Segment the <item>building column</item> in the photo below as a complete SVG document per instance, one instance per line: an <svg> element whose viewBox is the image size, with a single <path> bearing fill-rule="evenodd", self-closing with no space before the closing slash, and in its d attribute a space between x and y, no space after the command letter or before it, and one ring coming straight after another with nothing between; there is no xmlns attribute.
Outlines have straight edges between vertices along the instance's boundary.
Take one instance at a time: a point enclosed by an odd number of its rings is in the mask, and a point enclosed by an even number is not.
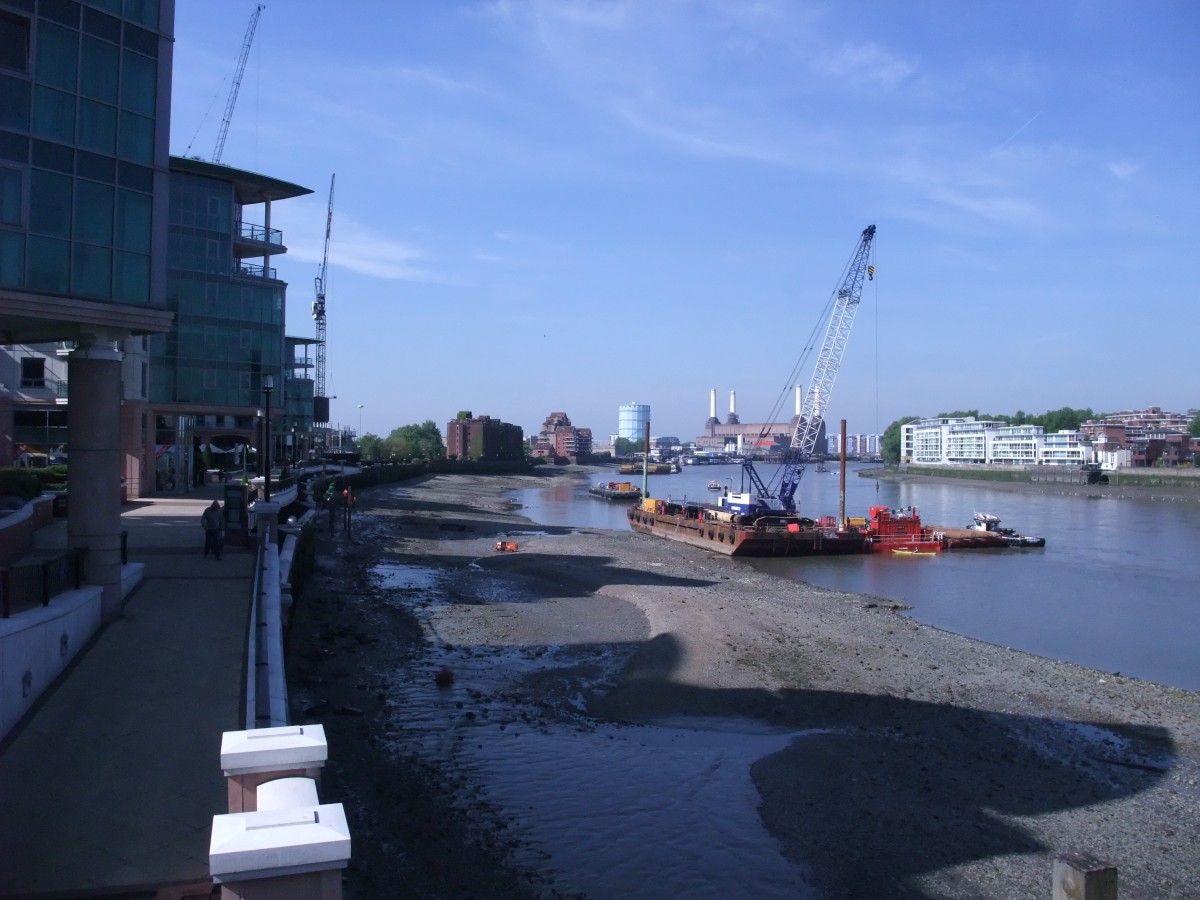
<svg viewBox="0 0 1200 900"><path fill-rule="evenodd" d="M83 335L68 360L69 457L68 502L68 545L70 549L86 548L85 567L87 582L102 587L102 621L107 623L119 617L121 611L120 508L121 451L120 434L122 388L121 383L121 356L114 344L122 335L99 334Z"/></svg>

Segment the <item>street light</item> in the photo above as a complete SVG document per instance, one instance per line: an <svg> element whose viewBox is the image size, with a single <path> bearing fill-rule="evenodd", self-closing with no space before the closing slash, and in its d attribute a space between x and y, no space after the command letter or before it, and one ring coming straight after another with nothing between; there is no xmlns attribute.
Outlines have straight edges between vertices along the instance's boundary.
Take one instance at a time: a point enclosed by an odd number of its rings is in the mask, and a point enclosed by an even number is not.
<svg viewBox="0 0 1200 900"><path fill-rule="evenodd" d="M270 429L270 409L271 395L273 391L273 375L265 374L262 381L262 389L265 397L264 430L264 473L265 477L264 486L264 500L270 503L270 484L271 468L270 445L271 438Z"/></svg>
<svg viewBox="0 0 1200 900"><path fill-rule="evenodd" d="M362 437L362 411L365 405L361 404L358 404L359 416L359 423L358 438L360 442ZM360 450L361 448L361 443L360 444Z"/></svg>

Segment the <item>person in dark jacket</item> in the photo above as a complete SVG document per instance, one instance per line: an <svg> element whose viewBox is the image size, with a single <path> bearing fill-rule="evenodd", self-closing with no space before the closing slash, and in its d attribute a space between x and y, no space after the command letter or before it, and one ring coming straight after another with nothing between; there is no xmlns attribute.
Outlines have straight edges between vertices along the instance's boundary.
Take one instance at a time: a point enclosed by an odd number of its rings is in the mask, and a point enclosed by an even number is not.
<svg viewBox="0 0 1200 900"><path fill-rule="evenodd" d="M201 517L201 521L205 534L204 557L208 556L211 549L216 559L220 561L223 542L223 518L222 511L219 501L214 500L211 506L205 509Z"/></svg>

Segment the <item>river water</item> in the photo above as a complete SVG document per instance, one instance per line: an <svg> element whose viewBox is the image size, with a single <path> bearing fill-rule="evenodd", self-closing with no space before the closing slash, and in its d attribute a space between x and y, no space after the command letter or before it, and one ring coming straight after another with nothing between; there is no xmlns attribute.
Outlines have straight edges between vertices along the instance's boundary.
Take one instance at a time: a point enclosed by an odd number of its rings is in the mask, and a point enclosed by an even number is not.
<svg viewBox="0 0 1200 900"><path fill-rule="evenodd" d="M888 598L913 606L908 615L919 621L980 640L1185 689L1200 691L1200 503L1056 495L1000 490L977 481L954 484L879 481L860 477L853 463L847 469L846 515L867 516L868 506L917 507L925 524L963 528L977 511L991 513L1021 533L1046 537L1045 549L946 552L934 557L867 556L733 561L797 580L844 591ZM511 496L525 508L521 512L537 524L627 530L626 504L598 500L587 494L587 481L517 492ZM741 469L738 465L687 466L678 474L649 476L650 496L706 500L710 480L739 489ZM797 494L801 512L812 517L838 514L839 479L835 464L825 473L809 468Z"/></svg>

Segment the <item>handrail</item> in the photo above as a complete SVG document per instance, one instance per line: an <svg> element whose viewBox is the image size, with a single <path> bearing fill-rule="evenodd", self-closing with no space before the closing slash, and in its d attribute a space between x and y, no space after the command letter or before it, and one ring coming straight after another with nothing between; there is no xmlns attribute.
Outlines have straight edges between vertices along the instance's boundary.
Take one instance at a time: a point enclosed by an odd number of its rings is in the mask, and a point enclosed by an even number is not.
<svg viewBox="0 0 1200 900"><path fill-rule="evenodd" d="M261 278L263 277L275 280L277 279L276 269L272 267L264 267L264 265L245 262L239 262L234 276L244 276Z"/></svg>
<svg viewBox="0 0 1200 900"><path fill-rule="evenodd" d="M261 243L268 243L282 245L282 231L274 228L269 229L264 226L253 223L240 223L239 236L243 239Z"/></svg>

